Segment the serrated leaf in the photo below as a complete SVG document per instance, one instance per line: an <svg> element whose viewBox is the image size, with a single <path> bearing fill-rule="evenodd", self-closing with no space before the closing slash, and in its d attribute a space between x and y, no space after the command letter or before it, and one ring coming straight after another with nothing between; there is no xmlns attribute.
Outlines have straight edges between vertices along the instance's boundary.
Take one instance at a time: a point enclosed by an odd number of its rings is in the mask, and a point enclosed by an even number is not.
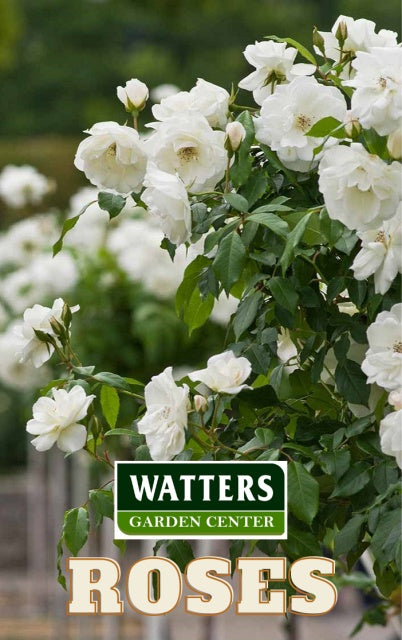
<svg viewBox="0 0 402 640"><path fill-rule="evenodd" d="M120 401L118 393L115 388L104 384L101 388L100 398L101 406L103 414L109 425L113 429L115 428L119 412L120 406Z"/></svg>
<svg viewBox="0 0 402 640"><path fill-rule="evenodd" d="M95 379L95 380L110 386L126 390L130 390L130 386L123 377L113 373L109 372L101 372L92 377Z"/></svg>
<svg viewBox="0 0 402 640"><path fill-rule="evenodd" d="M98 195L98 203L100 208L108 212L111 220L115 217L121 212L124 207L126 203L126 198L120 195L112 193L104 192L100 192Z"/></svg>
<svg viewBox="0 0 402 640"><path fill-rule="evenodd" d="M249 215L246 219L246 223L250 221L255 222L268 228L274 233L282 237L286 237L288 232L288 224L278 216L273 213L266 211L257 211Z"/></svg>
<svg viewBox="0 0 402 640"><path fill-rule="evenodd" d="M294 228L289 234L286 243L285 248L281 257L279 263L282 269L282 272L284 275L293 258L295 249L299 243L304 233L312 213L311 212L306 214L303 218L301 218Z"/></svg>
<svg viewBox="0 0 402 640"><path fill-rule="evenodd" d="M281 540L281 545L288 556L292 559L296 559L309 556L321 556L321 548L315 536L309 532L305 531L301 531L292 526L289 526L287 540Z"/></svg>
<svg viewBox="0 0 402 640"><path fill-rule="evenodd" d="M310 525L318 511L319 486L317 480L311 476L311 475L301 463L293 461L288 466L288 499L289 507L293 514L300 520Z"/></svg>
<svg viewBox="0 0 402 640"><path fill-rule="evenodd" d="M269 279L268 286L276 302L283 307L293 313L296 309L299 297L292 284L288 278L277 277Z"/></svg>
<svg viewBox="0 0 402 640"><path fill-rule="evenodd" d="M187 541L175 540L168 540L166 547L167 553L169 558L178 565L183 574L188 563L194 559L194 554L191 545Z"/></svg>
<svg viewBox="0 0 402 640"><path fill-rule="evenodd" d="M368 471L369 465L364 462L357 462L346 472L335 487L330 497L348 497L357 493L367 485L370 480L370 476Z"/></svg>
<svg viewBox="0 0 402 640"><path fill-rule="evenodd" d="M359 542L362 526L366 519L364 515L358 514L351 518L341 530L336 535L334 541L334 550L336 557L347 553Z"/></svg>
<svg viewBox="0 0 402 640"><path fill-rule="evenodd" d="M336 367L335 374L335 381L339 392L349 403L367 405L370 393L370 389L365 376L361 369L360 365L351 360L345 359Z"/></svg>
<svg viewBox="0 0 402 640"><path fill-rule="evenodd" d="M235 161L230 170L230 178L236 188L238 188L246 183L252 171L253 160L250 152L250 148L254 141L254 125L252 117L248 111L244 111L238 116L237 121L241 123L244 127L246 132L246 136L235 155Z"/></svg>
<svg viewBox="0 0 402 640"><path fill-rule="evenodd" d="M247 330L255 319L262 297L262 293L258 291L253 293L242 300L240 303L235 316L233 325L237 341L242 334L242 333Z"/></svg>
<svg viewBox="0 0 402 640"><path fill-rule="evenodd" d="M221 241L217 253L213 262L213 267L223 286L226 292L229 293L231 288L241 277L246 258L246 250L240 237L236 232L232 232Z"/></svg>
<svg viewBox="0 0 402 640"><path fill-rule="evenodd" d="M65 513L63 530L64 540L67 547L75 557L87 541L89 530L89 518L88 509L85 507L80 507L69 510Z"/></svg>
<svg viewBox="0 0 402 640"><path fill-rule="evenodd" d="M237 193L228 193L223 196L224 199L232 208L241 213L247 213L249 208L249 203L245 197Z"/></svg>
<svg viewBox="0 0 402 640"><path fill-rule="evenodd" d="M350 465L351 455L350 451L346 449L342 449L329 452L323 452L320 457L321 462L323 468L326 474L333 475L337 480L341 478L343 474L347 471Z"/></svg>

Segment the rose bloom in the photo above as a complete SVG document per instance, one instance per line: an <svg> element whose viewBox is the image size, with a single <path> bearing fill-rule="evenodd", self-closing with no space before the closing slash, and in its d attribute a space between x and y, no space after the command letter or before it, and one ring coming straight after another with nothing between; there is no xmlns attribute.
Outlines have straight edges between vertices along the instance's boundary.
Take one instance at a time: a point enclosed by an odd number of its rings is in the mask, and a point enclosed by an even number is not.
<svg viewBox="0 0 402 640"><path fill-rule="evenodd" d="M21 363L31 361L35 368L39 368L43 364L51 357L54 351L53 345L45 343L39 340L35 334L35 330L41 331L54 337L54 333L50 323L51 317L60 322L65 301L60 298L55 300L51 308L36 304L31 308L26 309L23 316L23 324L17 327L15 333L18 338L18 348L16 348L16 355ZM70 308L72 312L78 311L79 307Z"/></svg>
<svg viewBox="0 0 402 640"><path fill-rule="evenodd" d="M79 144L74 162L76 167L85 173L90 182L100 189L113 189L122 194L127 194L133 191L137 192L141 190L142 184L146 169L147 159L143 143L135 129L127 126L122 126L115 122L99 122L86 132L90 135Z"/></svg>
<svg viewBox="0 0 402 640"><path fill-rule="evenodd" d="M375 47L369 52L357 52L356 59L351 63L356 72L353 78L344 84L356 88L352 96L351 106L355 115L366 129L374 128L380 136L387 135L395 131L400 124L402 116L402 47Z"/></svg>
<svg viewBox="0 0 402 640"><path fill-rule="evenodd" d="M315 72L315 66L306 64L293 64L297 54L297 50L293 47L289 47L284 43L278 43L270 40L248 45L243 53L245 58L251 65L255 67L255 70L239 82L239 87L248 91L252 91L254 99L257 104L262 105L264 100L273 93L277 85L290 82L296 75L309 75Z"/></svg>
<svg viewBox="0 0 402 640"><path fill-rule="evenodd" d="M348 16L340 15L334 24L330 32L326 32L318 31L324 40L324 46L326 57L339 63L340 57L340 46L335 34L338 30L340 23L346 24L347 36L343 45L343 56L348 55L351 59L358 51L369 51L373 47L394 47L397 43L397 33L386 29L381 29L377 34L375 31L376 25L373 21L365 19L354 19ZM314 46L316 53L320 54L318 47Z"/></svg>
<svg viewBox="0 0 402 640"><path fill-rule="evenodd" d="M20 208L29 205L36 205L40 203L46 194L50 192L54 186L51 181L37 171L37 169L28 165L17 166L13 165L6 165L0 174L0 196L7 205L14 208Z"/></svg>
<svg viewBox="0 0 402 640"><path fill-rule="evenodd" d="M145 177L144 184L146 188L142 195L142 200L147 206L150 213L157 221L163 232L172 243L179 245L187 241L191 234L191 216L190 205L186 190L181 179L177 176L160 170L154 165L150 163Z"/></svg>
<svg viewBox="0 0 402 640"><path fill-rule="evenodd" d="M124 87L120 86L117 87L117 94L118 98L124 105L127 111L142 110L145 106L145 104L149 96L149 92L148 88L144 83L137 79L132 79L127 81Z"/></svg>
<svg viewBox="0 0 402 640"><path fill-rule="evenodd" d="M146 143L150 158L161 170L173 174L177 173L182 180L187 190L193 193L212 190L224 176L227 160L227 154L224 148L225 132L213 130L203 116L195 113L191 115L187 113L170 118L161 123L153 135Z"/></svg>
<svg viewBox="0 0 402 640"><path fill-rule="evenodd" d="M56 217L51 214L41 214L20 220L12 225L4 232L0 234L0 267L6 265L18 266L29 265L34 258L48 248L56 240L59 235L58 224Z"/></svg>
<svg viewBox="0 0 402 640"><path fill-rule="evenodd" d="M314 156L314 149L323 142L323 138L312 137L305 135L315 123L325 117L331 116L343 122L348 107L342 94L337 88L321 85L314 78L306 77L298 77L289 84L278 86L274 94L265 99L262 106L260 117L255 120L256 137L258 141L269 146L273 150L277 152L279 158L285 166L296 171L306 172L311 170L317 163L320 155ZM329 139L326 145L336 143L336 139Z"/></svg>
<svg viewBox="0 0 402 640"><path fill-rule="evenodd" d="M389 414L381 421L379 433L380 435L380 443L383 453L395 457L399 468L402 469L402 408Z"/></svg>
<svg viewBox="0 0 402 640"><path fill-rule="evenodd" d="M358 280L364 280L374 273L375 293L386 294L397 274L402 272L402 204L400 204L395 216L389 220L385 221L379 228L357 233L362 242L362 247L360 251L357 255L351 267L354 272L354 277Z"/></svg>
<svg viewBox="0 0 402 640"><path fill-rule="evenodd" d="M20 363L16 355L19 345L19 340L16 334L20 328L22 323L21 321L15 321L2 333L0 333L0 359L1 363L0 370L0 380L5 386L20 392L36 390L39 387L47 383L49 379L49 371L44 367L39 371L35 368L31 362Z"/></svg>
<svg viewBox="0 0 402 640"><path fill-rule="evenodd" d="M389 391L397 389L401 386L402 374L402 303L394 305L390 311L384 311L379 313L374 323L369 326L367 332L369 347L362 365L362 369L367 377L368 383L376 383L381 387Z"/></svg>
<svg viewBox="0 0 402 640"><path fill-rule="evenodd" d="M202 382L213 391L220 393L235 394L239 393L243 388L249 388L248 385L243 384L251 373L251 365L248 359L244 357L236 357L232 351L227 351L220 354L213 356L208 360L206 369L195 371L189 374L189 378L193 381Z"/></svg>
<svg viewBox="0 0 402 640"><path fill-rule="evenodd" d="M29 420L26 428L27 432L37 436L31 442L38 452L49 450L56 442L59 449L67 453L72 453L84 447L86 442L87 434L85 426L78 423L87 416L88 407L96 396L92 395L87 396L83 388L77 385L69 391L62 389L52 389L53 398L47 397L42 397L33 405L33 419Z"/></svg>
<svg viewBox="0 0 402 640"><path fill-rule="evenodd" d="M181 91L162 99L160 104L157 104L152 107L153 116L159 121L164 121L171 117L186 113L188 115L197 113L205 117L211 127L218 128L224 128L227 122L230 94L223 88L199 78L196 84L189 92L185 91ZM157 128L157 123L151 123L152 128Z"/></svg>
<svg viewBox="0 0 402 640"><path fill-rule="evenodd" d="M359 143L353 143L349 146L339 145L326 151L319 165L319 188L324 197L325 204L330 218L339 220L348 228L354 230L363 230L381 225L383 221L394 216L401 197L400 163L396 162L388 164L375 155L371 154Z"/></svg>
<svg viewBox="0 0 402 640"><path fill-rule="evenodd" d="M278 336L277 345L277 353L278 357L282 363L286 365L286 369L289 374L298 369L299 367L297 358L298 354L298 351L294 343L291 338L289 330L282 328Z"/></svg>
<svg viewBox="0 0 402 640"><path fill-rule="evenodd" d="M145 394L146 412L144 416L138 423L138 432L144 434L152 459L158 461L169 460L182 451L185 445L185 430L187 426L187 414L189 389L187 385L177 386L172 375L172 367L168 367L160 374L152 377L151 381L145 386Z"/></svg>

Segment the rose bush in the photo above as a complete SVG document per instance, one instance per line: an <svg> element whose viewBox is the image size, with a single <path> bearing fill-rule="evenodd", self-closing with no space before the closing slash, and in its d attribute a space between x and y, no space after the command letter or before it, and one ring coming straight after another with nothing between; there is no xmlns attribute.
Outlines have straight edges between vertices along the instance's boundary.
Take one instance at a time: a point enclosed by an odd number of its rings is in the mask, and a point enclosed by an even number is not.
<svg viewBox="0 0 402 640"><path fill-rule="evenodd" d="M103 465L110 465L109 442L115 438L129 437L133 459L288 460L289 532L286 541L258 541L257 549L270 555L286 553L290 560L307 555L329 554L338 560L338 584L353 582L380 594L380 603L364 615L366 622L385 624L396 606L401 568L399 478L402 446L399 401L387 396L401 386L402 340L400 260L393 248L400 243L401 166L391 155L388 136L395 136L402 118L400 50L394 32L376 31L373 23L341 16L330 34L314 31L313 40L317 57L295 40L275 38L247 47L245 55L256 70L240 84L253 93L259 107L245 108L237 105L237 91L230 94L200 79L193 90L166 98L155 108L145 143L135 131L139 121L134 114L134 129L109 122L95 125L79 148L77 165L102 191L98 197L99 206L115 218L130 201L148 210L165 235L161 245L175 261L186 242L189 259L176 295L176 310L192 332L206 322L223 293L240 301L228 326L223 352L210 358L205 369L191 371L176 383L169 368L145 386L131 377L96 371L95 366L81 366L74 353L74 332L68 305L63 308L63 321L51 322L51 330L35 333L47 346L59 341L57 356L66 366L66 376L47 386L69 390L77 384L98 397L93 412L81 421L88 428L85 449ZM111 514L112 484L100 494L79 508L80 531L65 525L59 547L60 560L63 541L71 551L87 539L90 507L98 512L98 521ZM364 552L371 558L375 578L372 582L349 576ZM182 566L193 556L189 543L166 546L172 558ZM60 252L64 236L80 219L79 215L66 221L54 253ZM130 399L133 423L120 414L120 401ZM226 124L235 122L243 127L234 146ZM242 553L245 543L237 541L230 546L232 559ZM140 227L132 233L141 256ZM75 517L77 509L66 513L68 522ZM293 64L298 54L305 62Z"/></svg>

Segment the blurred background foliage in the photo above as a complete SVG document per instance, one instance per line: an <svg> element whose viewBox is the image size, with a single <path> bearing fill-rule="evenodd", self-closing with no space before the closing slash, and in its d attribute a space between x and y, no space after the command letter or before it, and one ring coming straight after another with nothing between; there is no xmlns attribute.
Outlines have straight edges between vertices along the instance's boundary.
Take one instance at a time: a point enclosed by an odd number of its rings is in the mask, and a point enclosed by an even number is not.
<svg viewBox="0 0 402 640"><path fill-rule="evenodd" d="M236 83L251 70L241 54L247 44L274 33L280 36L290 35L308 45L311 41L311 25L315 24L322 29L329 29L340 13L373 19L383 28L400 29L400 4L398 0L317 0L208 0L50 0L0 0L0 119L1 125L0 164L29 162L58 181L57 204L66 205L71 193L84 182L71 163L82 130L101 120L124 120L124 114L115 96L115 87L132 77L139 77L152 88L163 83L173 83L188 90L199 76L228 88L231 81Z"/></svg>

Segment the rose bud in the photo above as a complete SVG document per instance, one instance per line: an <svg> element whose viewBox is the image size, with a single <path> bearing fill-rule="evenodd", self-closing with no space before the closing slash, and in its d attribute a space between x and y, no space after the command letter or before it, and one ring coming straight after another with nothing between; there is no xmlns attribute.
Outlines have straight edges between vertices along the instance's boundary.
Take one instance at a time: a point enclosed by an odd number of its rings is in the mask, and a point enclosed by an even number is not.
<svg viewBox="0 0 402 640"><path fill-rule="evenodd" d="M119 99L124 105L128 112L139 111L143 110L147 101L149 94L148 88L144 83L137 79L132 79L127 81L125 87L119 86L117 88L117 95Z"/></svg>

